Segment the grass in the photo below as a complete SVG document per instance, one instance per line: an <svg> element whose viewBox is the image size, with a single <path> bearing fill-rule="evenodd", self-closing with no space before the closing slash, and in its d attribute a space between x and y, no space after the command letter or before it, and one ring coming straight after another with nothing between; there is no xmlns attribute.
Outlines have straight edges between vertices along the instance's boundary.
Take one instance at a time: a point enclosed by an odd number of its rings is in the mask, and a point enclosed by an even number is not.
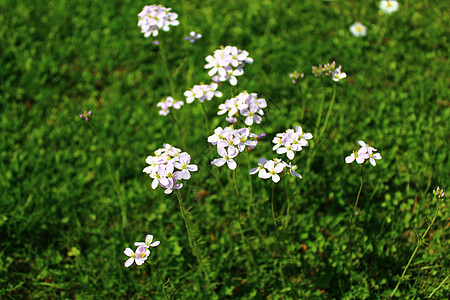
<svg viewBox="0 0 450 300"><path fill-rule="evenodd" d="M168 296L178 299L268 298L275 299L368 299L389 298L419 239L437 209L430 192L437 186L448 188L450 164L448 154L450 109L448 82L448 5L443 1L401 1L400 10L386 17L379 14L378 1L226 1L165 1L161 3L179 14L180 25L162 34L177 97L195 84L210 82L203 60L221 45L234 45L249 52L255 63L247 65L235 88L226 83L221 88L224 96L206 103L210 129L226 125L223 117L216 115L218 105L245 89L267 99L268 108L260 126L252 126L256 133L267 132L267 137L252 152L239 154L236 174L239 194L236 199L231 170L209 165L218 154L208 143L201 104L185 104L180 111L171 111L185 132L186 148L182 147L181 134L170 118L159 117L156 103L171 93L157 46L141 35L136 16L147 1L19 1L1 0L0 5L1 80L0 91L0 195L0 299L39 298L118 298L131 299L163 297L159 274L147 266L125 268L123 250L149 233L162 243L152 250L149 261L167 281ZM274 188L273 207L278 226L274 225L271 208L272 183L253 176L250 182L248 171L260 157L280 156L271 151L274 134L300 124L306 132L315 132L322 97L326 114L334 91L331 82L312 77L311 66L334 60L349 76L338 84L336 98L324 136L296 156L303 179L283 178ZM448 204L444 202L423 246L418 251L395 297L420 300L434 292L434 299L443 299L449 292L449 256ZM207 264L211 284L207 283L191 247L175 193L167 196L160 189L152 190L149 178L142 173L146 158L165 142L187 151L199 168L181 191L198 247ZM365 165L364 184L358 204L361 213L348 223L360 184L360 168L343 161L361 139L375 146L384 158L374 167ZM354 38L347 28L357 20L369 28L365 38ZM182 39L193 29L204 36L193 46ZM306 74L300 85L293 85L288 75L293 69ZM93 116L88 124L77 116L92 108ZM253 188L254 205L250 205L249 190ZM288 198L290 202L289 224L286 215ZM310 170L305 169L309 158Z"/></svg>

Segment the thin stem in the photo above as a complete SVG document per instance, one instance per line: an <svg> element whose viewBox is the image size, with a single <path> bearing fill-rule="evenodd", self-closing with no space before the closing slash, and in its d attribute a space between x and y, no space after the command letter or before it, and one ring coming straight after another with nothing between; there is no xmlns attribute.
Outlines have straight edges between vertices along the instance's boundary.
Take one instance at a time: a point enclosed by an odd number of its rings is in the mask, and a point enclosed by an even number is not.
<svg viewBox="0 0 450 300"><path fill-rule="evenodd" d="M249 181L250 182L249 189L250 199L250 203L248 203L247 208L247 214L250 218L251 211L251 207L254 205L253 192L252 177L250 173L248 173ZM250 170L251 168L250 157L248 153L247 157L248 169Z"/></svg>
<svg viewBox="0 0 450 300"><path fill-rule="evenodd" d="M289 190L287 182L288 177L286 174L284 179L285 187L285 191L287 199L287 206L286 215L285 219L286 219L284 227L284 229L285 231L289 223L289 219L290 205L290 201Z"/></svg>
<svg viewBox="0 0 450 300"><path fill-rule="evenodd" d="M447 275L447 276L436 289L434 289L432 293L427 297L430 298L431 298L438 289L440 289L445 282L449 277L450 275Z"/></svg>
<svg viewBox="0 0 450 300"><path fill-rule="evenodd" d="M186 216L186 211L182 203L182 198L180 193L178 189L177 191L177 195L179 203L180 209L188 234L189 243L194 254L196 256L199 263L205 276L205 278L208 283L208 285L210 281L206 267L204 264L201 254L198 248L196 243L193 238L192 230L192 226L190 221L187 215Z"/></svg>
<svg viewBox="0 0 450 300"><path fill-rule="evenodd" d="M160 278L162 285L164 294L164 298L168 300L169 298L166 291L165 283L163 279L162 275L158 270L157 268L150 264L149 264L151 268L157 272Z"/></svg>
<svg viewBox="0 0 450 300"><path fill-rule="evenodd" d="M422 236L418 242L413 253L410 258L395 288L391 295L392 298L393 296L404 279L404 277L409 267L419 248L422 244L428 232L434 223L438 215L439 209L440 201L438 200L437 208L434 216L431 222Z"/></svg>
<svg viewBox="0 0 450 300"><path fill-rule="evenodd" d="M204 102L202 102L201 105L205 118L206 129L207 131L207 135L211 134L209 124L208 117Z"/></svg>
<svg viewBox="0 0 450 300"><path fill-rule="evenodd" d="M323 97L321 103L319 112L316 123L316 126L313 137L315 138L315 142L311 145L312 150L311 148L312 153L308 157L306 164L305 172L308 173L310 169L310 165L312 160L314 159L316 152L316 148L319 141L318 132L319 134L319 128L321 121L323 112L323 108L326 96L326 92L324 90Z"/></svg>
<svg viewBox="0 0 450 300"><path fill-rule="evenodd" d="M329 118L330 117L334 102L335 102L336 94L336 89L337 91L336 84L335 82L333 85L333 96L327 113L324 124L322 128L320 133L319 138L321 138L325 130L326 130Z"/></svg>
<svg viewBox="0 0 450 300"><path fill-rule="evenodd" d="M235 188L236 198L237 203L236 201L237 208L236 206L237 215L237 219L239 224L240 230L241 239L242 241L245 245L251 261L252 269L255 269L255 264L253 254L251 250L251 248L246 239L244 233L243 227L241 221L241 216L239 206L240 200L238 187L237 180L236 170L234 170L233 173L233 179Z"/></svg>
<svg viewBox="0 0 450 300"><path fill-rule="evenodd" d="M105 144L99 135L95 127L88 123L88 125L94 132L100 142L101 147L102 147L105 154L106 159L107 157L106 164L107 168L109 177L114 190L118 199L120 209L121 213L122 222L122 229L125 229L127 224L127 219L125 207L120 191L118 189L119 184L120 186L120 181L118 180L114 180L113 176L112 175L111 168L109 160L110 158L106 147Z"/></svg>
<svg viewBox="0 0 450 300"><path fill-rule="evenodd" d="M160 38L159 43L159 49L160 49L159 53L160 53L163 64L164 69L168 82L169 82L170 90L171 93L173 98L176 99L177 96L175 90L171 74L168 67L167 58L163 41Z"/></svg>
<svg viewBox="0 0 450 300"><path fill-rule="evenodd" d="M355 204L353 208L354 213L355 212L359 201L360 196L363 186L363 165L361 165L361 183L360 188L358 192L357 198ZM350 218L350 222L353 216L353 212Z"/></svg>
<svg viewBox="0 0 450 300"><path fill-rule="evenodd" d="M273 183L272 186L272 190L271 203L271 207L272 215L275 227L278 228L277 225L277 224L274 211L274 197L275 183Z"/></svg>

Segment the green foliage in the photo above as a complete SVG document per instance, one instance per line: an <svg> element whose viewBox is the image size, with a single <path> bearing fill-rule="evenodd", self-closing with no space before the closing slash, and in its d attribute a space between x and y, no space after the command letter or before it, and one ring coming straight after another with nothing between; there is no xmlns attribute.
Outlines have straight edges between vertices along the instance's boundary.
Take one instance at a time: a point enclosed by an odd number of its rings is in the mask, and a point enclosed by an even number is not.
<svg viewBox="0 0 450 300"><path fill-rule="evenodd" d="M267 298L272 299L369 299L388 298L417 242L437 208L429 192L438 185L448 189L450 165L448 155L450 110L448 82L448 12L445 1L401 1L399 11L386 17L378 12L378 1L209 1L165 1L161 3L179 14L180 25L158 36L164 43L178 98L196 83L209 82L204 58L222 45L234 45L249 52L255 63L247 66L236 87L222 84L223 98L206 103L211 128L226 125L223 117L216 115L218 105L243 90L257 93L269 102L261 126L254 125L255 132L268 134L252 152L239 154L237 173L240 197L236 200L231 171L209 165L217 151L209 145L200 103L186 104L180 110L171 112L182 126L187 148L183 148L181 133L169 117L159 117L156 103L170 92L157 46L143 36L137 26L137 15L146 1L53 1L1 0L0 5L0 81L0 202L0 299L33 298L155 298L163 297L159 275L147 266L125 268L123 250L149 233L162 243L151 251L149 261L168 280L168 294L177 299ZM337 85L337 96L325 134L296 157L303 180L284 177L275 187L274 210L277 221L274 226L271 210L272 183L248 175L248 166L255 167L258 158L277 156L271 149L273 135L299 124L308 132L315 132L322 97L326 113L333 93L332 84L311 75L311 66L334 60L349 76ZM166 195L150 187L151 182L143 172L146 157L167 142L188 152L199 168L181 190L193 224L196 241L208 266L211 283L208 287L191 248L175 195ZM423 299L436 289L450 272L449 259L448 203L444 203L434 224L395 296L404 299ZM384 158L375 167L365 166L364 185L358 207L362 212L348 222L360 183L359 166L346 164L344 160L360 139L374 145ZM365 38L354 38L347 28L356 20L369 27ZM182 39L193 29L204 36L193 46ZM295 87L287 74L296 69L306 77ZM433 295L442 300L449 292L448 280ZM94 112L88 124L77 116L90 108ZM308 157L311 161L310 170L306 171Z"/></svg>

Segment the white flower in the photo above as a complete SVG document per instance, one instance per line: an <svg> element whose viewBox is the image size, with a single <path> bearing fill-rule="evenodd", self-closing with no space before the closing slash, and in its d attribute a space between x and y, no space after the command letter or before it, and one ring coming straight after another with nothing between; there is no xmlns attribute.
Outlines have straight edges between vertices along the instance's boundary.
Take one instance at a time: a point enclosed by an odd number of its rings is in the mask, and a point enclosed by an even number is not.
<svg viewBox="0 0 450 300"><path fill-rule="evenodd" d="M265 179L272 178L273 182L276 183L280 181L280 177L278 174L282 172L284 168L285 165L286 164L280 161L278 163L273 160L268 160L264 165L264 169L259 172L258 176L261 178Z"/></svg>
<svg viewBox="0 0 450 300"><path fill-rule="evenodd" d="M362 37L366 36L367 28L367 27L363 25L363 24L359 22L355 22L350 28L350 32L356 37Z"/></svg>
<svg viewBox="0 0 450 300"><path fill-rule="evenodd" d="M358 151L354 151L351 155L346 157L345 159L346 163L351 163L356 160L357 164L361 164L363 163L368 159L371 165L376 166L376 160L382 159L381 155L378 153L373 153L378 150L370 146L363 141L358 141L358 143L361 147Z"/></svg>
<svg viewBox="0 0 450 300"><path fill-rule="evenodd" d="M124 254L130 257L125 263L125 267L129 267L135 262L138 266L143 264L148 257L150 253L150 251L144 246L139 246L136 251L136 253L131 250L133 249L129 248L125 248Z"/></svg>
<svg viewBox="0 0 450 300"><path fill-rule="evenodd" d="M198 170L198 166L194 164L190 164L191 157L188 153L184 152L185 153L181 153L178 157L178 161L174 162L174 166L181 171L179 171L180 175L181 178L186 180L190 179L191 176L189 171L193 171L194 172Z"/></svg>
<svg viewBox="0 0 450 300"><path fill-rule="evenodd" d="M141 32L144 33L144 37L152 36L156 37L161 29L164 31L169 31L169 25L176 26L180 23L177 19L178 15L176 13L170 12L172 8L166 8L161 5L149 5L144 7L142 11L138 15L138 24L141 28Z"/></svg>
<svg viewBox="0 0 450 300"><path fill-rule="evenodd" d="M228 151L227 149L220 147L222 148L218 148L218 152L221 157L223 158L215 159L210 163L219 167L223 166L226 163L231 170L235 170L237 166L237 163L232 159L237 156L239 152L236 148L232 147L228 147Z"/></svg>
<svg viewBox="0 0 450 300"><path fill-rule="evenodd" d="M337 82L342 79L347 77L346 73L341 72L341 71L338 67L332 74L332 80L336 82Z"/></svg>
<svg viewBox="0 0 450 300"><path fill-rule="evenodd" d="M160 243L160 241L151 242L153 241L153 235L148 234L146 237L145 242L135 242L134 245L137 246L142 246L147 248L150 247L155 247L159 245Z"/></svg>
<svg viewBox="0 0 450 300"><path fill-rule="evenodd" d="M393 0L384 0L380 2L380 10L385 13L390 14L398 10L399 6L399 4L397 1Z"/></svg>
<svg viewBox="0 0 450 300"><path fill-rule="evenodd" d="M250 169L249 172L252 175L258 173L258 175L261 179L260 173L263 169L264 171L264 164L268 161L264 158L259 158L258 161L258 167Z"/></svg>
<svg viewBox="0 0 450 300"><path fill-rule="evenodd" d="M193 31L192 31L188 34L190 35L184 38L184 39L189 41L190 43L194 43L203 36L201 34L197 34Z"/></svg>

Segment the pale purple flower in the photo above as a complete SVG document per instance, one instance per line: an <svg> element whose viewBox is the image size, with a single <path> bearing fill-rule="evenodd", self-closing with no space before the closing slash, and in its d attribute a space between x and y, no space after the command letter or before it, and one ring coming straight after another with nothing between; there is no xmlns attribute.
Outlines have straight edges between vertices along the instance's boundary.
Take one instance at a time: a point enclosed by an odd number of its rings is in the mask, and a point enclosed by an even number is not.
<svg viewBox="0 0 450 300"><path fill-rule="evenodd" d="M143 246L147 248L150 247L155 247L159 245L160 243L160 241L157 241L153 242L153 235L148 234L146 237L145 242L135 242L134 245L137 246Z"/></svg>
<svg viewBox="0 0 450 300"><path fill-rule="evenodd" d="M280 177L278 174L282 172L285 166L285 164L281 161L277 163L273 160L268 160L270 161L266 161L264 165L264 169L259 172L258 176L261 178L266 179L270 178L272 179L274 183L278 183L280 181Z"/></svg>
<svg viewBox="0 0 450 300"><path fill-rule="evenodd" d="M437 198L439 200L443 199L445 197L445 193L444 190L442 190L439 186L435 189L437 190L433 190L433 193Z"/></svg>
<svg viewBox="0 0 450 300"><path fill-rule="evenodd" d="M237 163L232 159L237 156L239 152L236 148L228 147L227 149L223 148L218 148L218 151L219 155L223 158L215 159L210 163L219 167L223 166L226 163L231 170L235 170L237 166Z"/></svg>
<svg viewBox="0 0 450 300"><path fill-rule="evenodd" d="M376 166L376 160L382 159L381 155L378 153L373 153L378 150L370 146L363 141L358 141L358 143L361 147L358 151L354 151L351 155L346 157L345 159L346 163L351 163L356 160L357 164L361 164L368 160L371 165Z"/></svg>
<svg viewBox="0 0 450 300"><path fill-rule="evenodd" d="M150 252L147 247L143 246L139 246L136 250L136 252L133 252L131 248L126 248L124 252L124 254L130 257L125 263L125 267L130 267L133 263L134 262L139 266L143 264L150 254Z"/></svg>
<svg viewBox="0 0 450 300"><path fill-rule="evenodd" d="M175 161L174 164L175 167L180 170L180 176L181 178L186 180L190 179L191 176L189 171L193 172L198 171L198 166L194 164L190 164L191 158L191 157L188 153L184 152L185 153L181 153L178 157L178 161Z"/></svg>
<svg viewBox="0 0 450 300"><path fill-rule="evenodd" d="M332 80L336 82L340 81L342 79L347 77L346 73L340 72L342 71L338 68L336 69L335 70L332 75Z"/></svg>
<svg viewBox="0 0 450 300"><path fill-rule="evenodd" d="M184 102L182 101L176 101L171 97L169 96L157 103L157 107L160 107L159 115L167 116L170 112L170 108L179 109L180 109L183 104L184 106Z"/></svg>
<svg viewBox="0 0 450 300"><path fill-rule="evenodd" d="M179 16L175 13L171 12L171 8L166 8L161 5L149 5L144 7L142 11L138 15L138 24L141 28L141 32L144 33L144 37L154 36L155 37L159 34L159 30L169 31L169 26L175 26L179 25L179 21L175 19Z"/></svg>

